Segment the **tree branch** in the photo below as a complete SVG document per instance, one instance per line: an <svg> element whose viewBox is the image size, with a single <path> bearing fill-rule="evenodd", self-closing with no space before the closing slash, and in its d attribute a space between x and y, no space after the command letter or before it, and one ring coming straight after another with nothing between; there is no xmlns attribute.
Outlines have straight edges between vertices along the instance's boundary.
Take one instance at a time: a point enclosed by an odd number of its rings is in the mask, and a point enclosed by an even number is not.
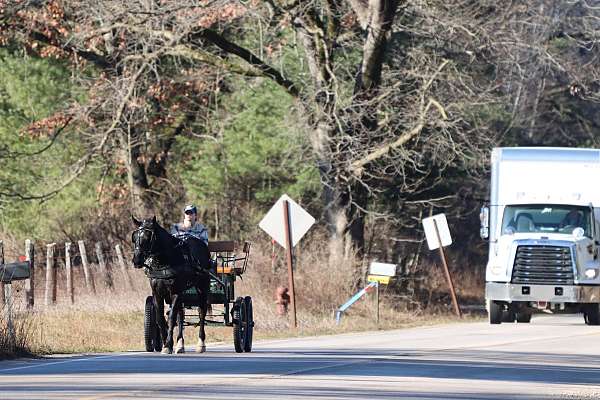
<svg viewBox="0 0 600 400"><path fill-rule="evenodd" d="M13 192L0 192L0 196L18 198L22 200L47 200L55 196L68 186L83 173L95 155L102 150L108 141L111 133L114 132L132 95L133 95L136 83L143 71L147 68L147 64L144 63L131 78L131 82L125 95L121 101L110 126L106 129L100 142L73 164L73 168L69 176L58 186L48 192L37 195L25 195Z"/></svg>
<svg viewBox="0 0 600 400"><path fill-rule="evenodd" d="M432 98L430 98L427 104L420 114L419 121L410 131L404 133L394 141L390 143L381 146L366 156L350 164L350 170L354 175L358 176L362 175L362 171L366 165L376 160L389 153L390 151L403 145L421 132L425 125L425 117L431 107L432 106L436 107L445 121L447 119L447 115L444 109L439 102Z"/></svg>
<svg viewBox="0 0 600 400"><path fill-rule="evenodd" d="M382 68L388 40L389 33L391 30L393 21L397 11L399 0L370 0L367 32L367 36L363 46L363 57L360 72L355 87L355 93L371 90L379 86L381 81Z"/></svg>
<svg viewBox="0 0 600 400"><path fill-rule="evenodd" d="M203 29L192 34L192 38L199 38L204 39L215 45L224 51L239 57L260 71L262 75L271 79L284 88L288 93L294 97L299 97L299 91L295 83L284 78L279 71L272 67L248 50L234 43L229 41L221 35L214 31L209 29Z"/></svg>
<svg viewBox="0 0 600 400"><path fill-rule="evenodd" d="M9 152L5 155L0 154L0 158L9 158L26 157L30 157L38 155L44 152L53 146L56 141L65 128L69 125L73 118L73 116L69 116L63 125L56 129L55 133L52 136L49 143L40 149L32 152Z"/></svg>
<svg viewBox="0 0 600 400"><path fill-rule="evenodd" d="M109 61L104 57L96 53L89 51L79 49L73 46L69 46L65 44L60 44L53 41L45 35L39 32L34 31L30 33L32 38L39 42L62 49L71 52L103 69L113 68L115 64Z"/></svg>

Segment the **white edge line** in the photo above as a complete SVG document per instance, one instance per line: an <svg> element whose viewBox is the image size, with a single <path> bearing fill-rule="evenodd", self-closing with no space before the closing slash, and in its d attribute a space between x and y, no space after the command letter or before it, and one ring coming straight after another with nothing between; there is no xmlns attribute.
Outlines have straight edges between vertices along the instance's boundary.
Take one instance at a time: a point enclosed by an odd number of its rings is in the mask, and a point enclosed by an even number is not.
<svg viewBox="0 0 600 400"><path fill-rule="evenodd" d="M30 365L8 368L0 369L0 376L5 372L12 371L27 369L43 367L53 365L69 363L84 361L88 361L94 359L99 359L114 358L126 355L129 353L116 353L118 354L102 355L98 356L94 355L90 356L80 355L80 358L65 360L49 362L43 362L43 361L48 359L41 359L41 362L37 363L34 365ZM34 359L34 361L38 361L40 359Z"/></svg>

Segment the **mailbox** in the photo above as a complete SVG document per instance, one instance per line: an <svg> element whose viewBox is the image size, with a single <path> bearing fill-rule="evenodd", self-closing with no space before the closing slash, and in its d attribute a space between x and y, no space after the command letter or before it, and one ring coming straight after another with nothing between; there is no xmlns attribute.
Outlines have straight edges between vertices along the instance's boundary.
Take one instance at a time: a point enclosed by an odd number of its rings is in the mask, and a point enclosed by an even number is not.
<svg viewBox="0 0 600 400"><path fill-rule="evenodd" d="M22 280L30 278L31 269L29 260L24 262L17 262L5 264L0 264L0 282L5 283L10 283L16 280Z"/></svg>

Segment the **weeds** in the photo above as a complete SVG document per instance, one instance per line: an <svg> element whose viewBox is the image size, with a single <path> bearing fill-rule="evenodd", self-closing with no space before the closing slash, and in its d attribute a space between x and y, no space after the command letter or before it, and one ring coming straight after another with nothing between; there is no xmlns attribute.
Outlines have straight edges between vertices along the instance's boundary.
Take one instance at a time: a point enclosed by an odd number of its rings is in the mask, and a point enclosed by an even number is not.
<svg viewBox="0 0 600 400"><path fill-rule="evenodd" d="M375 309L374 296L369 295L355 304L343 317L340 325L336 325L334 314L336 309L348 299L355 290L355 274L351 269L352 262L328 263L327 253L317 236L296 248L295 280L297 307L298 329L290 329L290 317L277 315L275 303L275 291L278 286L288 286L287 271L283 249L277 249L273 260L270 243L263 241L253 245L248 271L235 282L236 296L251 296L253 300L255 325L255 339L280 338L292 336L315 335L381 329L392 329L446 322L455 320L445 307L432 308L424 312L422 308L409 306L410 302L391 287L382 286L379 326L375 321ZM75 303L71 304L65 288L64 269L59 268L57 304L47 307L43 305L44 272L36 267L36 304L33 310L25 310L22 283L15 283L16 318L15 323L16 338L14 345L9 343L5 318L0 319L0 356L33 354L143 350L143 310L146 296L151 295L148 281L141 270L127 270L134 287L129 285L119 269L113 267L114 289L104 288L98 268L93 268L97 291L95 295L86 287L80 268L74 268ZM220 326L208 326L207 331L208 344L232 342L232 328ZM197 328L186 327L186 345L195 344L197 337ZM443 280L431 279L442 288ZM194 315L196 310L188 310L189 315ZM464 277L465 283L473 278Z"/></svg>
<svg viewBox="0 0 600 400"><path fill-rule="evenodd" d="M13 311L12 324L9 322L7 309L5 307L0 314L0 359L21 356L31 355L31 340L34 325L29 313L20 312L19 310Z"/></svg>

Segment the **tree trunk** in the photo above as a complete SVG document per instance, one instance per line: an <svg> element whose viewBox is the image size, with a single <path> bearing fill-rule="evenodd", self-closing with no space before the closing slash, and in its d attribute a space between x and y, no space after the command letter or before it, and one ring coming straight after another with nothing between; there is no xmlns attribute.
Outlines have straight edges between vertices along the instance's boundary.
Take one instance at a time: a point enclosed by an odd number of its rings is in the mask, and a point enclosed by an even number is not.
<svg viewBox="0 0 600 400"><path fill-rule="evenodd" d="M131 129L130 131L121 135L120 140L120 149L118 156L127 168L127 176L131 199L131 213L139 217L146 217L151 215L152 209L150 202L148 199L147 192L149 188L149 184L140 143L141 138L137 137L135 130Z"/></svg>
<svg viewBox="0 0 600 400"><path fill-rule="evenodd" d="M325 121L327 117L323 115L323 119L319 122L311 137L313 148L318 155L317 163L321 179L323 183L322 201L324 206L326 223L330 237L330 263L343 263L353 267L351 271L356 271L355 261L361 260L364 254L364 219L367 206L367 191L364 186L357 182L349 183L344 177L344 171L336 170L328 144L329 140L335 133L335 127Z"/></svg>
<svg viewBox="0 0 600 400"><path fill-rule="evenodd" d="M361 281L362 277L361 265L365 254L365 240L364 236L365 220L365 210L367 206L367 192L361 184L342 187L335 187L331 185L324 185L324 202L326 206L326 218L330 236L330 263L343 263L351 267L352 272L356 274L357 283Z"/></svg>
<svg viewBox="0 0 600 400"><path fill-rule="evenodd" d="M151 202L147 192L149 188L147 176L144 163L139 158L140 156L139 147L137 146L131 149L130 162L128 166L128 177L130 186L132 201L132 206L135 214L147 217L153 213Z"/></svg>

